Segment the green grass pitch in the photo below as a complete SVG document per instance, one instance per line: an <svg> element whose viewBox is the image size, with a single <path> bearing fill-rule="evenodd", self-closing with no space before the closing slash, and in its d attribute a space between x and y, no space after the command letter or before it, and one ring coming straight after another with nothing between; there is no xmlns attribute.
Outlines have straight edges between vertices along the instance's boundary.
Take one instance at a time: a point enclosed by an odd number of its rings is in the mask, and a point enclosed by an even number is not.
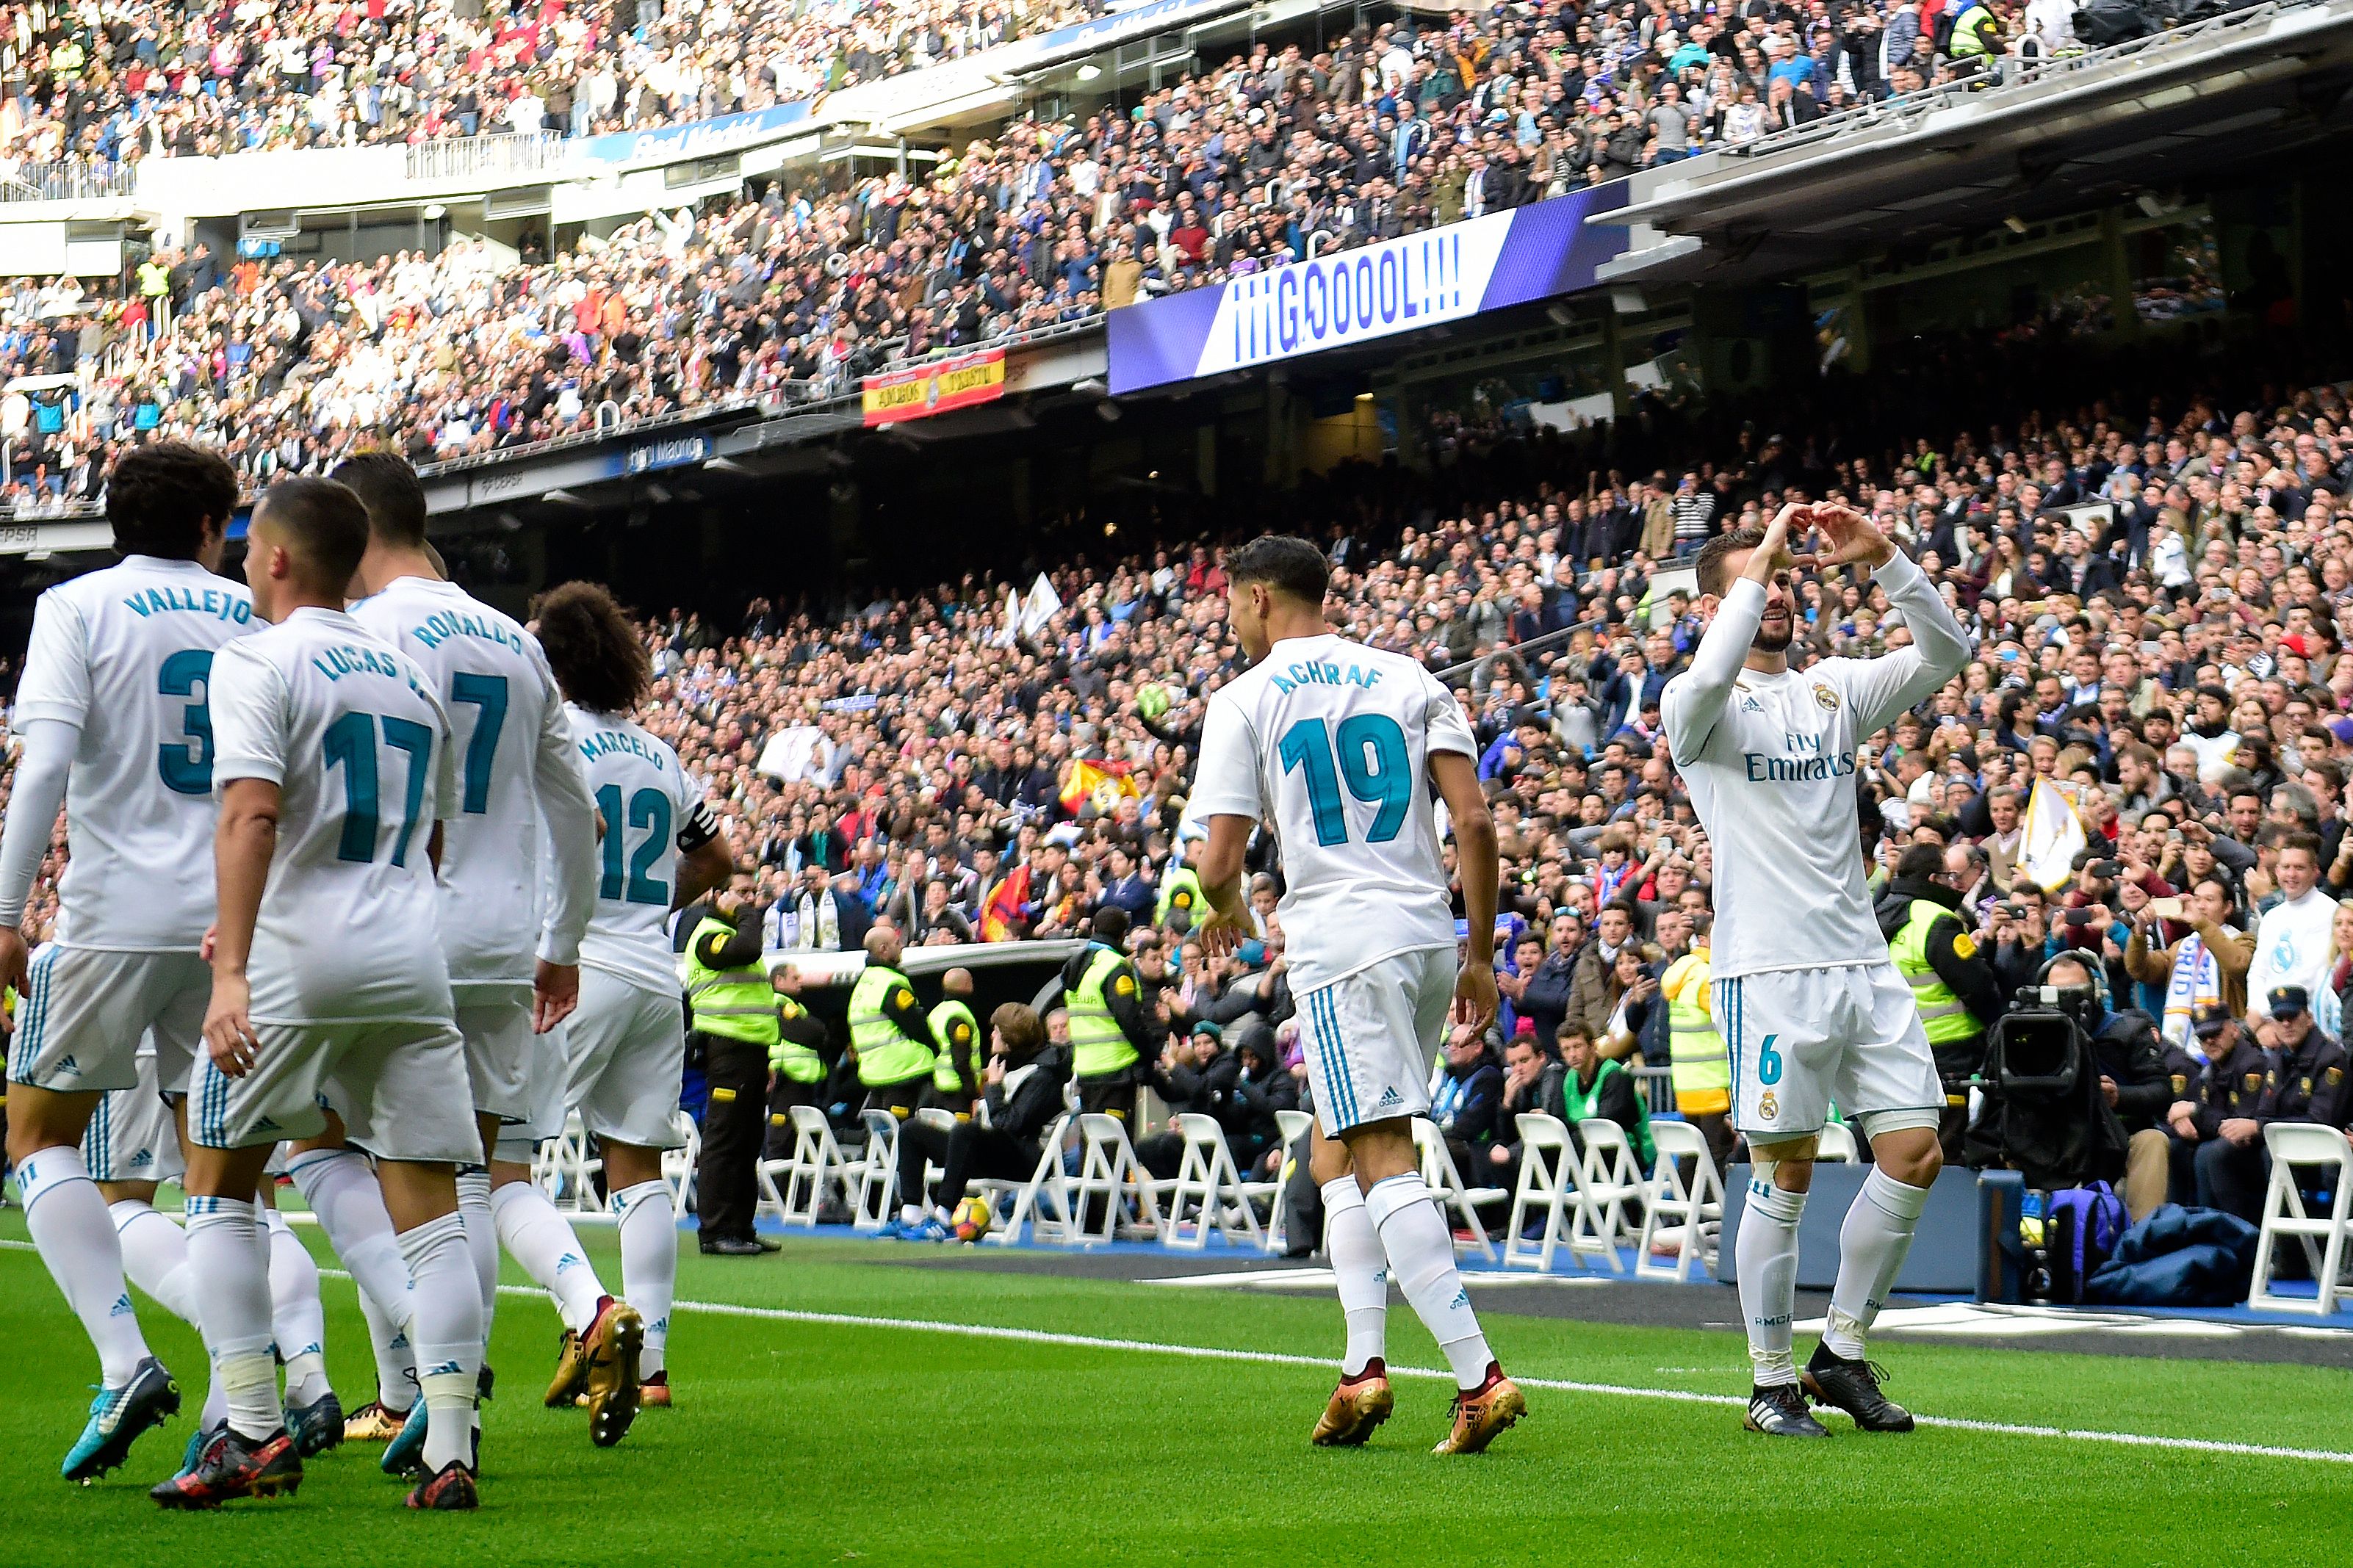
<svg viewBox="0 0 2353 1568"><path fill-rule="evenodd" d="M1363 1452L1319 1452L1304 1440L1333 1379L1325 1367L925 1331L908 1320L1316 1359L1337 1354L1336 1309L1325 1300L1086 1281L908 1261L918 1249L865 1241L797 1242L765 1260L683 1258L670 1354L678 1408L646 1414L620 1448L592 1449L580 1414L539 1407L557 1330L543 1300L502 1297L492 1348L500 1395L485 1415L484 1509L477 1517L410 1516L370 1453L343 1449L311 1462L300 1497L203 1515L163 1515L142 1491L175 1465L205 1381L194 1332L142 1300L151 1343L186 1379L183 1417L142 1440L128 1468L87 1489L61 1482L56 1466L80 1423L95 1362L11 1212L0 1221L0 1565L186 1564L604 1568L605 1564L894 1563L1669 1564L2116 1564L2343 1562L2353 1544L2353 1464L1944 1427L1901 1437L1863 1436L1837 1416L1831 1443L1772 1445L1738 1430L1738 1410L1715 1404L1532 1387L1530 1419L1481 1458L1440 1459L1425 1451L1445 1428L1445 1383L1401 1379L1397 1416ZM1934 1416L2353 1453L2353 1373L2306 1367L1993 1351L1889 1342L1897 1396ZM1733 1333L1613 1327L1511 1315L1512 1291L1481 1292L1482 1315L1505 1364L1521 1376L1728 1396L1746 1391L1744 1347ZM371 1396L372 1366L351 1284L326 1280L331 1372L349 1405ZM1418 1322L1392 1310L1392 1362L1441 1364ZM610 1229L583 1227L608 1283L618 1274ZM818 1321L758 1315L777 1310L899 1322Z"/></svg>

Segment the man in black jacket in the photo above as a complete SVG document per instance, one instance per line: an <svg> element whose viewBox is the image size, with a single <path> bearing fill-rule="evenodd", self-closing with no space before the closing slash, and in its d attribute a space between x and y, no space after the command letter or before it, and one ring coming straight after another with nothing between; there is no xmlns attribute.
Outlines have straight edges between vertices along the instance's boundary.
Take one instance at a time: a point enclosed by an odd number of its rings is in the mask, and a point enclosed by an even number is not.
<svg viewBox="0 0 2353 1568"><path fill-rule="evenodd" d="M1558 1059L1547 1054L1537 1032L1524 1020L1520 1030L1505 1047L1501 1093L1494 1114L1494 1135L1475 1163L1464 1164L1458 1160L1458 1173L1472 1186L1515 1190L1523 1151L1515 1118L1527 1113L1558 1114L1563 1103L1562 1087L1567 1070ZM1581 1027L1563 1026L1562 1032L1584 1037ZM1503 1219L1500 1209L1489 1211Z"/></svg>
<svg viewBox="0 0 2353 1568"><path fill-rule="evenodd" d="M2155 1021L2138 1010L2104 1011L2092 1033L2092 1047L2103 1098L2122 1124L2127 1142L2124 1194L2130 1219L2136 1223L2168 1200L2171 1141L2165 1125L2174 1094L2164 1044ZM2045 978L2052 985L2087 985L2094 982L2085 962L2070 956L2052 963Z"/></svg>
<svg viewBox="0 0 2353 1568"><path fill-rule="evenodd" d="M1278 1175L1283 1155L1277 1111L1298 1110L1299 1083L1282 1066L1271 1026L1252 1019L1236 1028L1232 1053L1240 1067L1224 1116L1229 1145L1237 1171L1247 1180L1270 1179Z"/></svg>
<svg viewBox="0 0 2353 1568"><path fill-rule="evenodd" d="M991 1014L991 1057L984 1071L982 1101L973 1119L942 1131L912 1120L902 1125L898 1147L901 1194L919 1194L927 1162L940 1165L942 1174L933 1192L934 1212L910 1238L945 1241L952 1236L948 1224L972 1179L1023 1180L1034 1173L1041 1156L1043 1134L1060 1111L1067 1065L1047 1045L1045 1029L1035 1010L1019 1004L1006 1004Z"/></svg>
<svg viewBox="0 0 2353 1568"><path fill-rule="evenodd" d="M1224 1124L1242 1070L1237 1057L1224 1049L1221 1026L1204 1020L1196 1024L1183 1045L1169 1042L1158 1061L1149 1068L1147 1079L1166 1104L1172 1121L1166 1130L1136 1141L1136 1159L1156 1178L1166 1181L1177 1175L1186 1138L1175 1126L1174 1118L1181 1114L1208 1115Z"/></svg>
<svg viewBox="0 0 2353 1568"><path fill-rule="evenodd" d="M1497 1115L1503 1090L1503 1072L1493 1061L1485 1035L1470 1025L1451 1025L1443 1047L1445 1069L1432 1098L1430 1119L1442 1136L1459 1173L1485 1166L1487 1148L1497 1136Z"/></svg>

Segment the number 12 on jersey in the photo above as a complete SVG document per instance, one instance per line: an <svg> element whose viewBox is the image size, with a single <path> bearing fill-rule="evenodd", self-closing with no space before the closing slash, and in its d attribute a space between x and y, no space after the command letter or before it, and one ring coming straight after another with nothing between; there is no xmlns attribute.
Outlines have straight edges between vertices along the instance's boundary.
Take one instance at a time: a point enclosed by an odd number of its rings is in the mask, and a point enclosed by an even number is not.
<svg viewBox="0 0 2353 1568"><path fill-rule="evenodd" d="M648 830L628 862L625 880L622 829L623 800L620 785L608 783L598 789L595 800L607 826L603 840L603 872L600 889L602 899L667 909L671 901L668 883L650 874L659 864L672 834L672 808L670 797L658 788L640 788L628 800L627 823L630 830Z"/></svg>
<svg viewBox="0 0 2353 1568"><path fill-rule="evenodd" d="M1342 720L1335 732L1321 717L1299 720L1284 731L1278 750L1283 772L1303 771L1318 844L1328 848L1350 842L1350 825L1340 785L1355 799L1378 807L1364 837L1368 844L1394 840L1407 818L1414 787L1409 752L1401 726L1386 714L1362 713Z"/></svg>

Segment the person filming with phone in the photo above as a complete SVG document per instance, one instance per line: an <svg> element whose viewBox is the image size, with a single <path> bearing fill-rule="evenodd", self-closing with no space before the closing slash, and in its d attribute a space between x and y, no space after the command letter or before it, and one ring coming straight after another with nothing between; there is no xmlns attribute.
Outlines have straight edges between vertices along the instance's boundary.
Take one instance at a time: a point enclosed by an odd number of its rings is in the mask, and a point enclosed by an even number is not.
<svg viewBox="0 0 2353 1568"><path fill-rule="evenodd" d="M2253 936L2227 923L2234 904L2228 888L2220 879L2211 877L2199 880L2185 899L2152 899L2137 912L2125 952L2125 966L2135 982L2164 988L2160 1029L2166 1041L2203 1060L2206 1055L2193 1023L2200 1008L2220 1005L2233 1017L2245 1016L2248 1006L2247 975L2254 952ZM2190 932L2168 948L2163 942L2166 923L2187 924Z"/></svg>

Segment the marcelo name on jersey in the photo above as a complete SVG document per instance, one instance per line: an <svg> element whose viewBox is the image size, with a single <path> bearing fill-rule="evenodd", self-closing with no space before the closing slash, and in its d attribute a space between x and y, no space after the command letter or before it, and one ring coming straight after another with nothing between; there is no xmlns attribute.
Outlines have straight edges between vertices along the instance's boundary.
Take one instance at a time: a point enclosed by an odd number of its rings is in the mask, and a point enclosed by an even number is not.
<svg viewBox="0 0 2353 1568"><path fill-rule="evenodd" d="M1748 782L1795 783L1817 782L1851 776L1857 771L1855 755L1842 752L1823 754L1820 736L1785 731L1783 737L1788 754L1776 755L1751 751L1743 753Z"/></svg>
<svg viewBox="0 0 2353 1568"><path fill-rule="evenodd" d="M631 754L647 762L659 771L666 771L669 765L665 758L638 737L626 732L600 729L578 742L578 748L585 761L594 763L601 756L617 753Z"/></svg>

